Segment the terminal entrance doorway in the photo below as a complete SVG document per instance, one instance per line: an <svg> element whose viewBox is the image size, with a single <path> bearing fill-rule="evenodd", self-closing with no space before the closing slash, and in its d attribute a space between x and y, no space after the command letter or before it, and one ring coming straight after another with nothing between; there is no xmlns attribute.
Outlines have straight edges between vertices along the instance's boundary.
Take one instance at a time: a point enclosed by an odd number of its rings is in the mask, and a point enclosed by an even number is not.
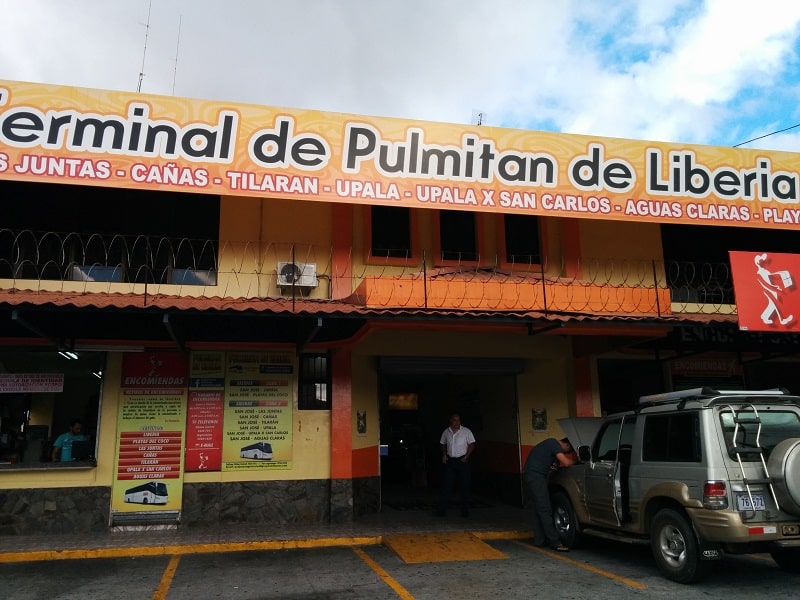
<svg viewBox="0 0 800 600"><path fill-rule="evenodd" d="M470 428L476 439L476 448L471 458L473 504L490 504L497 502L520 504L520 489L519 430L515 373L469 371L478 364L470 362L461 365L450 363L438 373L424 372L420 368L414 369L407 363L401 373L384 368L379 380L381 506L406 510L432 510L441 489L443 468L439 441L452 413L461 415L462 426Z"/></svg>

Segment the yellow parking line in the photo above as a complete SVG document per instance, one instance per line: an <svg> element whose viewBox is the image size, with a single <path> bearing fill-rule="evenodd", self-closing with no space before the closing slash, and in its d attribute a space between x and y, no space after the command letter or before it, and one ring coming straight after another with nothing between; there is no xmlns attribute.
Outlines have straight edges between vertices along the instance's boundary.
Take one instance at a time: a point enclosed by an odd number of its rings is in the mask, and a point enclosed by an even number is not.
<svg viewBox="0 0 800 600"><path fill-rule="evenodd" d="M529 549L563 561L583 569L608 578L639 590L647 589L647 586L637 581L619 576L615 574L569 558L561 554L533 546L517 541L514 542Z"/></svg>
<svg viewBox="0 0 800 600"><path fill-rule="evenodd" d="M261 541L218 543L110 548L63 550L29 551L0 553L0 563L32 562L40 561L109 558L119 558L153 556L235 552L268 550L303 549L323 547L344 547L381 544L382 536L359 536L343 538L322 538L274 541Z"/></svg>
<svg viewBox="0 0 800 600"><path fill-rule="evenodd" d="M382 580L397 593L398 597L402 600L414 600L414 597L398 582L392 577L362 550L359 548L354 547L353 550L367 565L371 567Z"/></svg>
<svg viewBox="0 0 800 600"><path fill-rule="evenodd" d="M169 591L171 584L180 560L180 555L172 556L162 576L160 583L151 600L165 600Z"/></svg>

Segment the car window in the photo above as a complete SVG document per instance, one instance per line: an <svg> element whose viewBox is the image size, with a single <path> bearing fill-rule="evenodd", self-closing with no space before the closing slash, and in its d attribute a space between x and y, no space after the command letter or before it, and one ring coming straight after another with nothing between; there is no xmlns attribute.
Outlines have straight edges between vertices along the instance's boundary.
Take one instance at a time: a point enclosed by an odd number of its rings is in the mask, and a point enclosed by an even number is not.
<svg viewBox="0 0 800 600"><path fill-rule="evenodd" d="M678 462L702 462L702 456L699 429L699 416L697 412L682 412L680 413L652 414L645 417L642 457L643 461Z"/></svg>
<svg viewBox="0 0 800 600"><path fill-rule="evenodd" d="M625 417L620 438L620 447L632 447L635 437L636 415L635 415Z"/></svg>
<svg viewBox="0 0 800 600"><path fill-rule="evenodd" d="M616 460L616 456L617 448L620 436L621 420L617 420L606 423L603 427L595 442L592 454L596 460L605 461L603 460L612 461Z"/></svg>
<svg viewBox="0 0 800 600"><path fill-rule="evenodd" d="M752 448L761 445L767 458L777 444L786 439L800 437L800 417L797 413L790 411L770 411L762 410L758 411L758 419L761 423L761 429L759 433L754 411L744 409L738 410L739 424L738 431L735 426L733 414L730 409L721 411L719 416L725 440L729 454L732 458L737 458L733 450L734 445L744 448ZM741 454L741 460L746 461L760 461L758 454ZM734 432L737 433L734 441Z"/></svg>

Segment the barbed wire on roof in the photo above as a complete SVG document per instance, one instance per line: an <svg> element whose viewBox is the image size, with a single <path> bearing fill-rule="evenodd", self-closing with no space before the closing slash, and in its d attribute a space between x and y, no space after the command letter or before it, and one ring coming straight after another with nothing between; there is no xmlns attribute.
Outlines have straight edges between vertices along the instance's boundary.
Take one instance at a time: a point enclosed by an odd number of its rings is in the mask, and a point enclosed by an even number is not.
<svg viewBox="0 0 800 600"><path fill-rule="evenodd" d="M279 298L295 294L320 301L344 299L385 308L480 310L517 310L523 308L594 313L632 312L662 314L665 310L709 313L730 314L735 308L732 277L727 263L611 258L584 259L570 270L560 256L543 256L532 263L508 261L506 256L482 255L468 262L439 260L427 254L402 259L365 257L359 248L335 249L329 246L284 242L234 241L13 230L0 228L0 288L87 294L137 293L230 298ZM314 285L299 290L281 282L279 267L288 261L313 264Z"/></svg>

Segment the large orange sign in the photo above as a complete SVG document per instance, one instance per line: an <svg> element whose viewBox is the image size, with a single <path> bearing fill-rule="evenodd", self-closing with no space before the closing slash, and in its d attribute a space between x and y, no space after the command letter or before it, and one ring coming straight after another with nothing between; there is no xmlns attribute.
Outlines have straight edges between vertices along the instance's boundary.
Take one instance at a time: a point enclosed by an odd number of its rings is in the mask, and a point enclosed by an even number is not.
<svg viewBox="0 0 800 600"><path fill-rule="evenodd" d="M0 81L0 179L30 180L320 201L655 222L709 224L800 229L800 160L792 153L653 142L372 117L25 83Z"/></svg>

